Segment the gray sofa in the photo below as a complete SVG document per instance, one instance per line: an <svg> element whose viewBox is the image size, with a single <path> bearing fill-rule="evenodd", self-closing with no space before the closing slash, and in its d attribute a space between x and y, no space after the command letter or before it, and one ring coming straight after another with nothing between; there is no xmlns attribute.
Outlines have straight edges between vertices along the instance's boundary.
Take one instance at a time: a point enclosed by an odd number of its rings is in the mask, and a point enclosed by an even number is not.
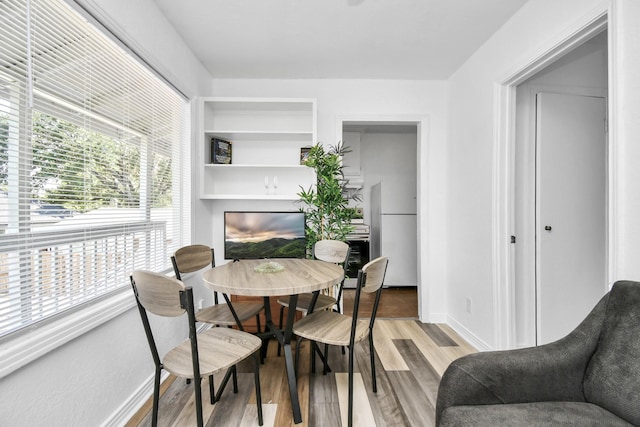
<svg viewBox="0 0 640 427"><path fill-rule="evenodd" d="M610 292L604 296L583 322L567 336L555 342L537 347L507 351L484 352L465 356L453 362L444 373L439 387L436 409L436 427L466 426L621 426L640 425L640 282L620 281L615 283Z"/></svg>

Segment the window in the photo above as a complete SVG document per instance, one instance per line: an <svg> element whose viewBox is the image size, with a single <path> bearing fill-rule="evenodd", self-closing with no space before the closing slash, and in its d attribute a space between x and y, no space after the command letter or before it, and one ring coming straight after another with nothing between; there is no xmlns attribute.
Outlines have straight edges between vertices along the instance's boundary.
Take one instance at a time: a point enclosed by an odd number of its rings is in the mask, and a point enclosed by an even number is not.
<svg viewBox="0 0 640 427"><path fill-rule="evenodd" d="M184 225L183 195L186 169L184 143L188 118L186 100L128 53L61 0L3 0L0 4L0 338L129 288L128 275L135 268L167 272L170 268L170 254L181 245Z"/></svg>

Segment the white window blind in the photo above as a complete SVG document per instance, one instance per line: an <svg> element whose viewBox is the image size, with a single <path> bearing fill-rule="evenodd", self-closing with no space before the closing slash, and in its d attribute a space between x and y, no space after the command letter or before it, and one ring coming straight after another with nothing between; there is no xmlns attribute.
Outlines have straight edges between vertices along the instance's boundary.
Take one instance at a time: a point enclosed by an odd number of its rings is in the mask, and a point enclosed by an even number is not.
<svg viewBox="0 0 640 427"><path fill-rule="evenodd" d="M164 271L170 268L170 254L181 245L183 200L182 145L187 124L187 111L185 99L61 0L1 0L0 5L0 338L128 287L128 274L134 269Z"/></svg>

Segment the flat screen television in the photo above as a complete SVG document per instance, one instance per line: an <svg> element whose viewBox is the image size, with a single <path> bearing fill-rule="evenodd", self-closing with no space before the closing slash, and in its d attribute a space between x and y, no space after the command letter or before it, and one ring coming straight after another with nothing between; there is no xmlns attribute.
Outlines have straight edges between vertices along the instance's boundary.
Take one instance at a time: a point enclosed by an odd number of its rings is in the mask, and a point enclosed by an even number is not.
<svg viewBox="0 0 640 427"><path fill-rule="evenodd" d="M301 212L246 211L224 211L224 253L225 259L250 259L273 258L304 258L306 253L305 226L305 214Z"/></svg>

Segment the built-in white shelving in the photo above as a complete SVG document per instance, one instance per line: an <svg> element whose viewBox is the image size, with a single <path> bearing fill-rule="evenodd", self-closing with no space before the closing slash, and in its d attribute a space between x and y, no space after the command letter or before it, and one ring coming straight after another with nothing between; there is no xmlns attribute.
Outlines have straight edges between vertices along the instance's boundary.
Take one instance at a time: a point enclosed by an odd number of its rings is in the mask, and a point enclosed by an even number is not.
<svg viewBox="0 0 640 427"><path fill-rule="evenodd" d="M206 199L251 200L296 200L301 187L307 189L315 183L315 175L312 169L300 164L300 149L314 144L316 140L316 103L315 99L261 98L214 98L200 98L201 148L202 157L201 168L200 198ZM211 164L211 141L213 137L232 142L232 164Z"/></svg>

